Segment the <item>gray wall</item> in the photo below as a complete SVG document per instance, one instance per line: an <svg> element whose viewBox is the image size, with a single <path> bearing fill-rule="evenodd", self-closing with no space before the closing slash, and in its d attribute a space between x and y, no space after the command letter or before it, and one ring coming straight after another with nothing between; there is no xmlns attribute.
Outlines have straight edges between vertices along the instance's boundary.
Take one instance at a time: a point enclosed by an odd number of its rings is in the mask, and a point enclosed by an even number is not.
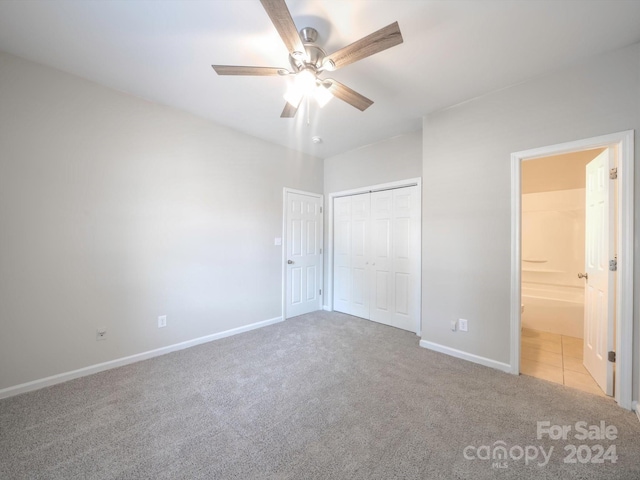
<svg viewBox="0 0 640 480"><path fill-rule="evenodd" d="M427 116L424 120L423 199L423 339L509 364L510 304L510 153L518 151L633 129L640 130L640 45L635 45L570 67L560 71ZM640 260L640 201L640 176L636 167L635 258ZM451 332L449 321L466 317L469 321L469 333ZM634 323L638 332L638 295L634 300ZM636 159L640 157L640 142L636 131ZM637 332L634 364L638 365ZM640 285L637 267L635 275L636 286Z"/></svg>
<svg viewBox="0 0 640 480"><path fill-rule="evenodd" d="M394 137L351 151L324 159L324 180L325 212L329 213L329 194L351 189L413 178L422 177L422 135L421 131L417 131ZM328 265L331 260L328 255L324 256L324 292L332 293L328 291ZM324 244L328 247L328 227L329 215L324 215ZM323 300L325 305L329 305L329 299L326 294Z"/></svg>
<svg viewBox="0 0 640 480"><path fill-rule="evenodd" d="M282 190L284 186L322 193L322 161L233 131L197 117L110 90L76 77L5 54L0 57L0 389L41 378L281 316L281 250L273 241L282 232ZM108 340L96 342L96 327L108 328ZM157 329L157 315L168 315L168 327Z"/></svg>
<svg viewBox="0 0 640 480"><path fill-rule="evenodd" d="M422 135L421 130L394 137L354 150L324 159L324 191L326 196L332 193L367 186L412 178L422 177Z"/></svg>

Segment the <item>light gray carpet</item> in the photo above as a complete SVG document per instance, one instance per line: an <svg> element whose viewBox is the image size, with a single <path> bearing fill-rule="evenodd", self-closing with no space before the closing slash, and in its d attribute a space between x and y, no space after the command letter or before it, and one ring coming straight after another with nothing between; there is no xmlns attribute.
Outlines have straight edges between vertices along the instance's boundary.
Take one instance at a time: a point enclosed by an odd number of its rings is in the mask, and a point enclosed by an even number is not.
<svg viewBox="0 0 640 480"><path fill-rule="evenodd" d="M482 479L487 478L640 479L640 423L635 414L620 409L613 401L525 376L517 377L420 348L414 334L341 314L318 312L265 328L0 401L0 479L138 479ZM505 469L494 468L489 460L466 460L463 453L466 446L492 446L500 440L509 448L532 446L554 447L550 462L543 467L508 458ZM617 440L583 441L536 439L536 420L574 426L577 421L617 426ZM616 445L618 458L616 464L564 464L568 444Z"/></svg>

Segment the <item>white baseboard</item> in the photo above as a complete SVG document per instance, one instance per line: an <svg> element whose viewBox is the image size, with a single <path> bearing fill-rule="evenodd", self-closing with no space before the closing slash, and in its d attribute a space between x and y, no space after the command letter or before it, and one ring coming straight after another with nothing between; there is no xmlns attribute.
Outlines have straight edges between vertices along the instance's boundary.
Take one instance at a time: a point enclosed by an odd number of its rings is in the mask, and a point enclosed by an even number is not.
<svg viewBox="0 0 640 480"><path fill-rule="evenodd" d="M511 366L507 364L466 352L424 340L420 340L419 345L424 348L465 360L499 370L507 373L511 373Z"/></svg>
<svg viewBox="0 0 640 480"><path fill-rule="evenodd" d="M632 404L632 410L634 410L640 422L640 405L638 401L633 401Z"/></svg>
<svg viewBox="0 0 640 480"><path fill-rule="evenodd" d="M332 311L332 309L327 305L323 305L322 308L325 311Z"/></svg>
<svg viewBox="0 0 640 480"><path fill-rule="evenodd" d="M57 384L81 377L155 357L238 334L284 321L282 317L277 317L272 319L262 321L236 328L213 334L182 342L164 347L98 364L32 381L14 386L6 388L0 390L0 399L9 397Z"/></svg>

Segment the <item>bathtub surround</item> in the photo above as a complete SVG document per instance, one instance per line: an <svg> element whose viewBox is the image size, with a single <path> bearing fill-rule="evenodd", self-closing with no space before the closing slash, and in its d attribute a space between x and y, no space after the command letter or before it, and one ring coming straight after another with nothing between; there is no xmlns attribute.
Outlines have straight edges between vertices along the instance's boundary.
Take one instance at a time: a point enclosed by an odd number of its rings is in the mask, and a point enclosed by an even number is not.
<svg viewBox="0 0 640 480"><path fill-rule="evenodd" d="M523 283L521 292L522 304L522 323L523 327L556 334L579 338L584 338L584 293L570 287L544 284L538 285L534 283Z"/></svg>
<svg viewBox="0 0 640 480"><path fill-rule="evenodd" d="M522 302L524 309L522 316L522 327L579 338L583 338L584 296L584 280L578 279L577 273L584 270L585 236L585 188L578 189L522 194Z"/></svg>

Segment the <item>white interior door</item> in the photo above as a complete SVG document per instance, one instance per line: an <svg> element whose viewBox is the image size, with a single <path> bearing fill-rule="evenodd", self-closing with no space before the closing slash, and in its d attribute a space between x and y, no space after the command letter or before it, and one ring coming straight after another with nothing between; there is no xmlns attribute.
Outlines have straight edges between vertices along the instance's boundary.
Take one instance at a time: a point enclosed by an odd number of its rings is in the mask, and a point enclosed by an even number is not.
<svg viewBox="0 0 640 480"><path fill-rule="evenodd" d="M394 303L394 270L393 225L394 221L393 208L393 190L378 191L371 194L371 239L372 243L371 258L370 319L379 323L389 324L393 323Z"/></svg>
<svg viewBox="0 0 640 480"><path fill-rule="evenodd" d="M418 186L414 186L343 197L334 198L334 310L415 332L419 331L420 299L420 203Z"/></svg>
<svg viewBox="0 0 640 480"><path fill-rule="evenodd" d="M368 319L369 305L369 290L370 286L369 271L370 243L370 194L364 195L356 195L351 197L351 268L351 314L363 317Z"/></svg>
<svg viewBox="0 0 640 480"><path fill-rule="evenodd" d="M334 280L333 306L334 310L349 314L350 304L351 252L351 197L347 197L334 198L333 212L334 218L334 244L333 248L334 266L333 272Z"/></svg>
<svg viewBox="0 0 640 480"><path fill-rule="evenodd" d="M394 303L394 312L391 325L418 333L420 329L420 305L421 251L421 226L420 205L421 201L418 186L393 190L393 227Z"/></svg>
<svg viewBox="0 0 640 480"><path fill-rule="evenodd" d="M385 324L414 332L418 331L420 287L420 239L419 192L416 186L371 193L372 246L371 251L371 300L370 319Z"/></svg>
<svg viewBox="0 0 640 480"><path fill-rule="evenodd" d="M334 199L334 310L364 318L369 318L369 287L368 268L370 217L370 202L368 194L341 197Z"/></svg>
<svg viewBox="0 0 640 480"><path fill-rule="evenodd" d="M585 281L584 351L584 365L602 389L608 395L613 395L613 363L608 361L608 352L614 350L614 272L609 269L609 261L614 258L614 213L613 190L609 174L613 158L608 148L586 166L586 211L585 234L585 264L587 277Z"/></svg>
<svg viewBox="0 0 640 480"><path fill-rule="evenodd" d="M322 308L322 298L321 294L322 280L322 197L287 192L286 197L286 287L285 304L287 318L316 311Z"/></svg>

